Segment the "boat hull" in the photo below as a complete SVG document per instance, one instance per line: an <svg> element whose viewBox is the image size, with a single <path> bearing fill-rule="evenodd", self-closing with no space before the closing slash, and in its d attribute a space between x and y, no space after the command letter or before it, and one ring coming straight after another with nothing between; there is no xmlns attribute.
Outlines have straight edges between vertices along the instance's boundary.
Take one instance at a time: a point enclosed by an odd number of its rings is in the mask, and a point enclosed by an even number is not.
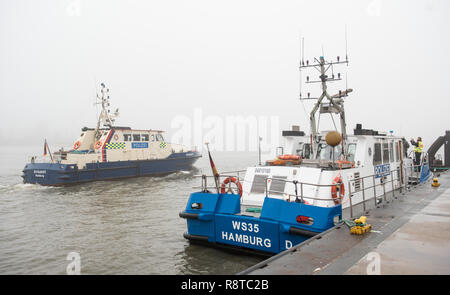
<svg viewBox="0 0 450 295"><path fill-rule="evenodd" d="M175 153L164 159L124 161L88 163L84 169L78 169L77 164L45 163L28 163L23 170L22 176L24 183L37 184L48 186L61 186L103 180L108 180L135 177L165 174L173 173L179 171L190 170L195 162L202 156L197 152L189 152L187 153Z"/></svg>
<svg viewBox="0 0 450 295"><path fill-rule="evenodd" d="M334 217L342 218L342 209L341 205L330 207L321 207L313 206L302 203L288 202L279 199L265 198L259 217L246 215L241 209L240 196L233 194L215 194L207 192L192 193L185 210L179 216L187 220L187 232L183 237L196 242L201 242L220 247L224 246L273 254L279 253L296 245L334 226ZM313 218L312 224L302 223L299 217Z"/></svg>

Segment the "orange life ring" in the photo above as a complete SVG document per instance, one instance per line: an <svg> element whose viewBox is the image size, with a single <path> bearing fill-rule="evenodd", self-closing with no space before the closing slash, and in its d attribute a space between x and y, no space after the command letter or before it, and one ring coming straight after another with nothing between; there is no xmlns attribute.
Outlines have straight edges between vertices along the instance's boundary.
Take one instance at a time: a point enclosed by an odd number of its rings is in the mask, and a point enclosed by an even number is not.
<svg viewBox="0 0 450 295"><path fill-rule="evenodd" d="M336 205L341 203L342 200L345 194L345 187L340 176L338 175L333 181L331 189L331 193L333 200ZM339 197L338 194L338 190L339 192Z"/></svg>
<svg viewBox="0 0 450 295"><path fill-rule="evenodd" d="M242 198L242 195L243 191L241 183L234 177L227 177L223 182L221 186L221 194L225 194L226 192L226 185L231 182L235 183L235 184L238 188L239 194Z"/></svg>
<svg viewBox="0 0 450 295"><path fill-rule="evenodd" d="M76 141L74 144L73 148L76 150L81 146L81 142L80 141Z"/></svg>
<svg viewBox="0 0 450 295"><path fill-rule="evenodd" d="M100 140L96 142L94 146L95 149L99 149L102 145L102 143Z"/></svg>

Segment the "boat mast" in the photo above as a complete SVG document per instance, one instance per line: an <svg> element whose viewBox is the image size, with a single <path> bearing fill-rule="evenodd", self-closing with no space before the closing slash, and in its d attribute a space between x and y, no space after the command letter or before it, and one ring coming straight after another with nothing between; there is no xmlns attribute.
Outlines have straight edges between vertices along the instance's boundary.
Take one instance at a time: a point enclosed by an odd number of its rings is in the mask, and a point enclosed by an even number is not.
<svg viewBox="0 0 450 295"><path fill-rule="evenodd" d="M300 92L300 99L305 100L318 99L310 114L310 119L312 143L312 152L314 156L316 156L320 139L318 133L316 122L316 114L320 109L320 113L340 114L340 118L343 153L347 137L344 104L343 98L353 91L352 89L347 89L334 95L330 95L327 90L327 82L333 82L342 80L340 72L337 75L337 79L333 73L330 78L326 73L331 69L333 71L333 66L340 64L348 64L348 58L344 61L340 61L339 55L336 61L326 61L324 56L319 56L319 61L316 57L311 65L307 59L306 64L303 59L300 64L300 71L307 68L314 68L320 72L319 80L311 81L308 75L306 78L306 83L321 83L322 93L318 98L311 98L309 91L306 98L302 98L302 94ZM325 97L328 101L324 102Z"/></svg>
<svg viewBox="0 0 450 295"><path fill-rule="evenodd" d="M108 127L110 128L113 126L115 119L119 114L117 109L114 114L111 114L109 108L110 104L109 99L110 99L109 94L109 89L107 88L106 87L104 83L101 83L101 96L100 98L97 92L97 96L98 102L95 103L97 104L101 104L102 108L101 112L98 119L96 128L95 133L95 137L97 138L99 133L100 125L101 122L104 127Z"/></svg>

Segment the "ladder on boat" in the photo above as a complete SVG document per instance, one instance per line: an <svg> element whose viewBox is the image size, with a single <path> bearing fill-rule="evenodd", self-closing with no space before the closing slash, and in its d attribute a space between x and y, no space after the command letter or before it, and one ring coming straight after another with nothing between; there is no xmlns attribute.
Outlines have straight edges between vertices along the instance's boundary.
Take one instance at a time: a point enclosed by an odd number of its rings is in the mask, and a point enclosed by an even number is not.
<svg viewBox="0 0 450 295"><path fill-rule="evenodd" d="M408 184L412 185L416 185L419 184L427 179L428 177L427 175L430 173L428 157L428 154L426 154L422 156L420 165L414 165L410 167L411 171L409 172L411 172L408 178ZM426 167L425 169L423 168Z"/></svg>

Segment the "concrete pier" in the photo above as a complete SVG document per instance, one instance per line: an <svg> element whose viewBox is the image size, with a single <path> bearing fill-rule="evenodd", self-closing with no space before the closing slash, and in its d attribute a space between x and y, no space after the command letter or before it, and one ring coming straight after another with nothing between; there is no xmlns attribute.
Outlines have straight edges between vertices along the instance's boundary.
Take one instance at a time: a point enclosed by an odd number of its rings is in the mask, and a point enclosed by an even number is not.
<svg viewBox="0 0 450 295"><path fill-rule="evenodd" d="M370 209L369 212L358 212L368 217L367 223L372 224L372 231L362 236L351 235L348 228L345 224L341 224L307 241L268 259L240 273L241 274L272 275L347 274L450 274L450 173L441 173L439 180L442 185L438 188L431 187L431 180L423 184L413 187L407 193L395 195L375 208Z"/></svg>

